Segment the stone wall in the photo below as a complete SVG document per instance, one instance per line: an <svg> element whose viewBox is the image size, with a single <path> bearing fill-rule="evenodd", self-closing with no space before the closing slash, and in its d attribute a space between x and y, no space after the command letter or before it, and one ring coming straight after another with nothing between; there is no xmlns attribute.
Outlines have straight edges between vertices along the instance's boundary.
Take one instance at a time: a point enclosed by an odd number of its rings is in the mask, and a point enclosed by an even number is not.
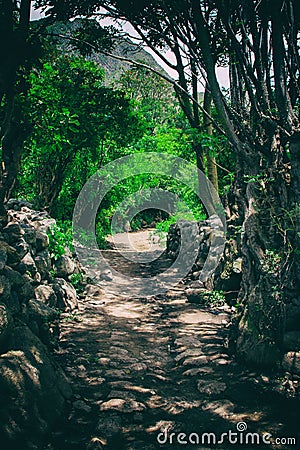
<svg viewBox="0 0 300 450"><path fill-rule="evenodd" d="M57 345L59 330L59 314L63 311L70 311L77 308L76 291L69 281L69 276L80 269L68 251L56 261L51 260L49 248L48 228L56 222L45 212L34 211L29 203L12 199L8 203L8 224L0 229L0 399L0 441L3 448L39 448L38 444L49 428L63 414L68 400L72 395L70 387L64 374L54 361L52 351Z"/></svg>
<svg viewBox="0 0 300 450"><path fill-rule="evenodd" d="M209 253L212 250L210 254L211 261L213 264L223 240L219 237L220 232L214 228L219 217L212 215L209 219L198 222L196 232L193 223L181 219L170 227L167 238L167 256L175 260L179 253L181 242L181 228L187 229L187 235L194 233L193 239L197 242L198 248L198 252L194 263L190 271L184 280L187 285L195 288L198 284L199 293L202 290L215 290L224 292L225 297L228 302L233 304L237 297L240 286L242 269L241 264L241 258L238 251L236 240L231 239L226 242L223 256L217 268L212 276L204 283L197 283L202 269ZM213 244L213 249L210 248Z"/></svg>
<svg viewBox="0 0 300 450"><path fill-rule="evenodd" d="M231 230L231 237L227 239L223 256L217 269L214 274L204 285L196 281L199 277L202 268L209 252L212 240L212 228L214 216L209 219L198 223L198 232L195 238L198 242L199 250L196 260L185 280L187 287L187 295L190 301L201 303L201 299L206 290L210 290L223 291L226 299L234 311L235 309L234 305L239 304L239 292L243 268L238 239ZM278 363L281 368L294 376L300 376L300 298L295 298L284 305L285 309L285 321L283 329L282 344L277 356ZM175 260L180 250L181 232L182 227L193 229L191 222L181 220L181 221L171 226L167 238L167 255L171 258ZM239 340L240 326L243 322L243 317L244 306L240 305L239 309L235 310L234 325L232 332L233 340ZM260 359L267 365L268 359L273 355L263 354ZM258 300L252 292L253 298L252 300L253 308L258 308ZM253 352L259 351L253 347Z"/></svg>

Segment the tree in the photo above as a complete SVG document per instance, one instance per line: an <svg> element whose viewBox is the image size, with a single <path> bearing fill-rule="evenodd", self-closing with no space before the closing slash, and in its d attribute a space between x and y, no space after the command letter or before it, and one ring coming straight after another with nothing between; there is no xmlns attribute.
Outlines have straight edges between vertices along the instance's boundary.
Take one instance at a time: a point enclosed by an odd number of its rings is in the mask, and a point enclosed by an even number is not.
<svg viewBox="0 0 300 450"><path fill-rule="evenodd" d="M202 122L199 107L207 115L204 109L199 103L199 89L198 76L201 71L195 62L193 55L188 54L186 50L186 45L195 46L193 34L187 29L183 41L178 34L177 23L173 19L172 15L165 15L163 10L155 14L156 7L159 2L141 2L138 4L134 2L87 1L83 2L79 5L75 1L59 2L55 0L50 2L41 0L36 3L41 6L49 7L48 11L49 15L58 18L69 18L80 14L92 16L98 10L99 6L104 6L112 18L122 18L129 20L146 45L150 46L155 53L159 55L165 64L178 72L178 83L174 84L177 96L188 120L192 128L199 132L203 131L206 126ZM199 169L204 171L204 150L198 138L193 144ZM173 51L176 63L172 63L164 54L161 50L162 46ZM143 25L148 21L149 31ZM218 46L220 39L216 39L214 44ZM216 56L215 63L219 59L216 51ZM167 14L169 9L167 5Z"/></svg>
<svg viewBox="0 0 300 450"><path fill-rule="evenodd" d="M29 0L12 1L8 0L1 0L0 5L0 36L2 44L0 51L0 131L1 153L0 188L0 223L5 224L7 220L4 204L8 199L14 186L19 169L25 141L29 136L32 130L32 125L29 120L28 111L26 113L23 109L30 85L28 76L34 66L38 65L49 44L49 40L45 37L49 35L49 26L57 21L53 16L33 24L29 21L31 9L36 2ZM109 31L103 28L94 21L88 21L76 30L77 40L72 40L72 47L76 47L80 52L88 54L91 49L83 44L86 37L93 38L94 47L110 48L111 43Z"/></svg>
<svg viewBox="0 0 300 450"><path fill-rule="evenodd" d="M16 107L18 103L16 99L17 94L26 93L26 84L24 80L23 72L29 68L32 64L33 54L38 52L38 46L35 39L29 39L29 22L31 1L27 0L22 0L18 2L4 0L0 2L0 36L1 42L6 44L1 46L0 57L0 103L1 107L0 116L1 164L0 189L0 222L6 223L6 213L3 205L4 201L12 187L18 171L20 162L24 139L29 133L29 127L20 110Z"/></svg>
<svg viewBox="0 0 300 450"><path fill-rule="evenodd" d="M243 279L239 300L244 306L239 328L238 351L249 361L262 364L272 364L278 359L284 325L284 313L293 298L299 298L300 255L298 250L300 242L300 176L299 87L299 11L296 0L176 0L129 1L120 0L65 2L54 0L46 3L51 7L50 14L99 14L99 6L105 7L112 17L125 19L130 22L145 44L149 46L170 66L178 72L178 94L182 107L192 126L199 127L199 106L197 102L198 74L203 75L211 94L225 133L237 156L233 208L230 220L242 225L241 250L243 257ZM231 91L229 100L224 96L216 76L216 63L221 59L230 66ZM172 65L163 54L165 47L172 51L176 62ZM203 168L203 153L198 146L196 150L199 168Z"/></svg>
<svg viewBox="0 0 300 450"><path fill-rule="evenodd" d="M206 84L205 89L203 106L207 115L203 114L203 121L206 133L209 137L213 137L213 126L212 122L209 118L212 114L212 96L208 86ZM215 155L211 151L209 147L206 150L206 165L209 179L212 183L218 193L219 187L218 178L218 174Z"/></svg>
<svg viewBox="0 0 300 450"><path fill-rule="evenodd" d="M30 138L26 141L23 159L22 176L20 177L21 189L34 196L37 207L42 207L57 215L59 209L64 210L64 215L71 214L67 207L57 203L65 182L74 187L71 199L74 205L76 197L89 177L104 164L120 155L125 146L141 136L143 124L130 102L122 92L103 86L104 71L94 63L77 56L65 55L54 57L43 65L41 69L36 69L31 73L27 104L27 115L34 126ZM72 179L71 184L66 181Z"/></svg>
<svg viewBox="0 0 300 450"><path fill-rule="evenodd" d="M129 70L123 72L114 85L124 91L128 97L134 99L137 103L137 107L144 116L148 123L149 129L154 129L159 126L167 126L174 123L181 110L175 97L174 92L170 83L163 79L157 74L150 71L143 67L134 66Z"/></svg>

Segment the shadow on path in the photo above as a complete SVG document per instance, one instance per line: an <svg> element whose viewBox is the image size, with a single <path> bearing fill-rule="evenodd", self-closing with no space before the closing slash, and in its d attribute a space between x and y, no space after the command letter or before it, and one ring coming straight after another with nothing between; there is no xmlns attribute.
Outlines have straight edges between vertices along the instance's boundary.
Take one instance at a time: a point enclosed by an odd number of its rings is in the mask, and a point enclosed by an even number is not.
<svg viewBox="0 0 300 450"><path fill-rule="evenodd" d="M253 445L245 445L246 432L259 433L259 440L264 433L270 433L274 437L294 437L299 431L299 405L296 401L285 399L268 389L268 377L264 376L265 384L260 384L261 376L244 369L227 354L224 344L227 334L228 315L223 312L204 310L186 302L183 289L179 286L163 296L135 300L129 291L127 297L122 298L110 293L100 293L81 299L78 315L62 321L60 348L57 354L58 360L65 370L73 386L74 397L64 424L59 424L47 449L59 450L110 449L118 450L187 449L197 449L298 448L291 445L268 445L261 442L257 445L257 435ZM133 276L140 268L127 268L123 257L113 250L107 250L106 255L115 265ZM214 444L214 437L201 433L215 433L217 440L231 429L239 443L229 444L225 435L222 443ZM149 275L160 268L168 266L169 262L162 256L154 263L146 266ZM179 440L192 439L192 443L180 445L177 438L179 432L187 434ZM237 433L237 424L242 422L247 427L247 431Z"/></svg>

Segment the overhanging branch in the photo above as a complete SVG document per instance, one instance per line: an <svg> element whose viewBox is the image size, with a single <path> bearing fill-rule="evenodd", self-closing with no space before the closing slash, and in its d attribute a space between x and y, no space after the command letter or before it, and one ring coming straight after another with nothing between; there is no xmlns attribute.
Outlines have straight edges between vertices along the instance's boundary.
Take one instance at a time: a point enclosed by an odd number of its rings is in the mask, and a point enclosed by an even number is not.
<svg viewBox="0 0 300 450"><path fill-rule="evenodd" d="M150 66L144 63L138 62L126 57L115 55L111 53L104 50L101 50L92 44L86 41L70 36L55 33L51 33L51 36L54 36L71 41L83 43L97 52L104 55L114 59L132 64L134 66L146 69L159 76L163 79L169 83L173 85L173 87L180 90L185 95L196 105L197 105L202 112L212 123L216 130L218 130L222 135L227 136L225 132L216 122L205 110L201 104L186 90L175 80L169 76Z"/></svg>

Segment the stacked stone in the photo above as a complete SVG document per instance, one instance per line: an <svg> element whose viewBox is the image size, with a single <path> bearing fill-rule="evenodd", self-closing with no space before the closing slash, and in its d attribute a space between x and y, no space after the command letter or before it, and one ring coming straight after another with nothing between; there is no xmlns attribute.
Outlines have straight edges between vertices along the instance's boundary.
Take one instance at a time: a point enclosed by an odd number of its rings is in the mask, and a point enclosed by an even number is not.
<svg viewBox="0 0 300 450"><path fill-rule="evenodd" d="M49 239L46 231L56 222L45 212L36 212L27 201L11 200L8 203L8 224L0 230L0 396L2 400L0 410L0 441L8 446L14 445L33 429L37 430L35 436L28 437L33 449L40 436L45 433L50 425L63 413L66 401L72 395L64 374L54 362L50 349L56 346L59 332L58 322L60 311L70 311L77 308L76 291L69 281L70 275L80 269L69 251L56 261L51 260L49 249Z"/></svg>
<svg viewBox="0 0 300 450"><path fill-rule="evenodd" d="M224 240L223 232L219 230L219 217L213 214L209 219L196 223L181 219L170 227L167 238L167 256L175 261L178 256L181 244L181 235L183 231L191 237L190 241L196 249L197 254L193 266L184 281L188 284L193 280L198 280L209 253L209 264L207 264L206 269L215 268L219 260L219 256L222 251ZM221 259L222 275L222 286L218 286L218 290L232 290L239 287L240 279L237 279L233 286L225 281L232 279L234 273L241 273L241 259L235 253L232 261L232 255L230 255L230 267L224 264L224 258ZM206 287L210 289L215 288L214 281L214 274L212 270L212 275L206 283ZM219 277L221 276L219 267L217 271ZM228 243L226 243L226 248L228 251Z"/></svg>
<svg viewBox="0 0 300 450"><path fill-rule="evenodd" d="M198 222L198 231L197 236L193 237L198 244L198 253L197 258L189 273L185 279L187 285L186 294L189 301L197 303L201 303L201 299L207 290L223 291L227 301L234 312L240 286L242 275L242 259L238 249L238 245L237 240L233 237L227 238L223 255L219 264L212 277L204 285L194 280L199 280L199 276L211 247L213 242L216 249L218 234L213 229L214 222L217 220L217 216L212 216L207 220ZM285 311L285 327L282 342L282 354L281 365L284 370L296 376L300 376L300 299L295 297L284 305ZM171 226L167 238L167 256L175 260L179 254L181 242L181 229L193 230L194 224L190 222L181 220ZM210 256L214 257L213 248Z"/></svg>
<svg viewBox="0 0 300 450"><path fill-rule="evenodd" d="M211 231L210 227L206 225L206 221L196 223L181 219L176 222L177 223L171 225L167 237L167 247L166 252L168 257L175 261L178 257L181 245L181 236L183 232L191 237L189 244L190 248L195 242L197 251L197 257L195 258L195 262L192 267L186 278L187 283L189 281L198 279L200 274L201 269L202 269L209 250L208 238ZM184 252L188 253L189 248L185 247Z"/></svg>

